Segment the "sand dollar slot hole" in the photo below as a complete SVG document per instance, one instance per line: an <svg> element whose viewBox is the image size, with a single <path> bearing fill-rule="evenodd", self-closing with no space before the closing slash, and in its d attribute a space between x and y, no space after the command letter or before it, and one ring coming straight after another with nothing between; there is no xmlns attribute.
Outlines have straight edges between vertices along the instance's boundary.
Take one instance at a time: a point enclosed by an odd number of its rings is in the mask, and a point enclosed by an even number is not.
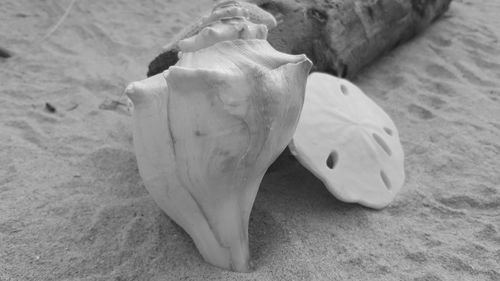
<svg viewBox="0 0 500 281"><path fill-rule="evenodd" d="M329 169L333 169L335 166L338 160L338 153L336 151L332 151L328 156L326 160L326 164Z"/></svg>
<svg viewBox="0 0 500 281"><path fill-rule="evenodd" d="M388 177L384 171L380 171L380 175L383 182L387 189L390 190L391 188L391 183Z"/></svg>
<svg viewBox="0 0 500 281"><path fill-rule="evenodd" d="M378 134L374 133L373 132L373 137L379 146L390 156L392 155L392 151L391 150L387 144Z"/></svg>
<svg viewBox="0 0 500 281"><path fill-rule="evenodd" d="M344 95L348 95L349 94L349 90L348 90L347 86L346 86L342 84L340 87L341 91Z"/></svg>
<svg viewBox="0 0 500 281"><path fill-rule="evenodd" d="M393 132L390 128L384 127L384 130L388 135L392 136L393 134Z"/></svg>

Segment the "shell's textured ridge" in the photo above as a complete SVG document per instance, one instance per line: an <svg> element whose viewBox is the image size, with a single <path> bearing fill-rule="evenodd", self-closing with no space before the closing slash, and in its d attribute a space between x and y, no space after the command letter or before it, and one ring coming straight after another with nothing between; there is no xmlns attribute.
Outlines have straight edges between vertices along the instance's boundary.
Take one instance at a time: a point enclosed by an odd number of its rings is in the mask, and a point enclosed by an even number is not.
<svg viewBox="0 0 500 281"><path fill-rule="evenodd" d="M262 24L256 24L249 21L243 17L232 17L214 22L209 26L208 26L195 35L186 39L179 41L178 45L181 52L193 52L210 46L218 42L230 40L243 39L265 39L267 36L267 27Z"/></svg>
<svg viewBox="0 0 500 281"><path fill-rule="evenodd" d="M174 48L179 49L178 43L183 39L188 38L200 33L204 29L219 22L226 23L229 19L238 18L243 18L255 24L262 24L266 26L268 30L274 28L277 24L274 16L254 4L245 2L235 1L223 1L213 7L211 13L202 17L201 18L185 28L175 36L172 39L169 44L165 45L162 49L166 50ZM266 35L267 37L267 30Z"/></svg>

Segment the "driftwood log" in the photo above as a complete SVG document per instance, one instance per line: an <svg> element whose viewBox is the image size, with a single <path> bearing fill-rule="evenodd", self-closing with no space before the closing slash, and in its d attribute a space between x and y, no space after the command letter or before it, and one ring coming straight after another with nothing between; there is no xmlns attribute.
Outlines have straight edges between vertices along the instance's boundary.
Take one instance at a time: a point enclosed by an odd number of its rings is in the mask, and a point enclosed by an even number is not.
<svg viewBox="0 0 500 281"><path fill-rule="evenodd" d="M274 15L278 22L277 26L269 31L268 40L273 47L280 51L293 54L305 53L314 63L313 71L322 71L341 77L353 78L365 66L375 59L416 35L438 18L448 9L451 0L294 0L246 0L255 4ZM178 49L174 47L165 50L150 63L147 75L151 76L161 72L177 62Z"/></svg>

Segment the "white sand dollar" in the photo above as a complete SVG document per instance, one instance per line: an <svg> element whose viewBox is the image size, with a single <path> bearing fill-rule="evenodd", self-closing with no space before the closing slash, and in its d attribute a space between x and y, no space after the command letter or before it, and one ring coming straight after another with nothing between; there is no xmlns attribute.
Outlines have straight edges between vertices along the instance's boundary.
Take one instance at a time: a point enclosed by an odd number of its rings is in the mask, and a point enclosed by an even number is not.
<svg viewBox="0 0 500 281"><path fill-rule="evenodd" d="M355 202L371 208L383 208L390 203L401 188L405 180L404 165L404 156L397 129L388 115L374 102L363 93L358 87L346 80L322 73L313 73L308 77L306 89L306 96L298 126L289 147L298 160L324 183L330 192L340 200L347 202Z"/></svg>

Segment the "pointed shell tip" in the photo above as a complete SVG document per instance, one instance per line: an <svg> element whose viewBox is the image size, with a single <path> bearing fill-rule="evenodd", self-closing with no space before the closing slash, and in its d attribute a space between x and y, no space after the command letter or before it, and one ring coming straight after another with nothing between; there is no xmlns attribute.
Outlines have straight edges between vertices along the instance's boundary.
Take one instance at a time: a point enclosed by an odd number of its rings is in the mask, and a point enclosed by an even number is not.
<svg viewBox="0 0 500 281"><path fill-rule="evenodd" d="M137 105L140 101L140 97L142 93L142 92L140 89L140 82L132 82L126 87L125 92L125 93L129 98L132 102L133 104Z"/></svg>

